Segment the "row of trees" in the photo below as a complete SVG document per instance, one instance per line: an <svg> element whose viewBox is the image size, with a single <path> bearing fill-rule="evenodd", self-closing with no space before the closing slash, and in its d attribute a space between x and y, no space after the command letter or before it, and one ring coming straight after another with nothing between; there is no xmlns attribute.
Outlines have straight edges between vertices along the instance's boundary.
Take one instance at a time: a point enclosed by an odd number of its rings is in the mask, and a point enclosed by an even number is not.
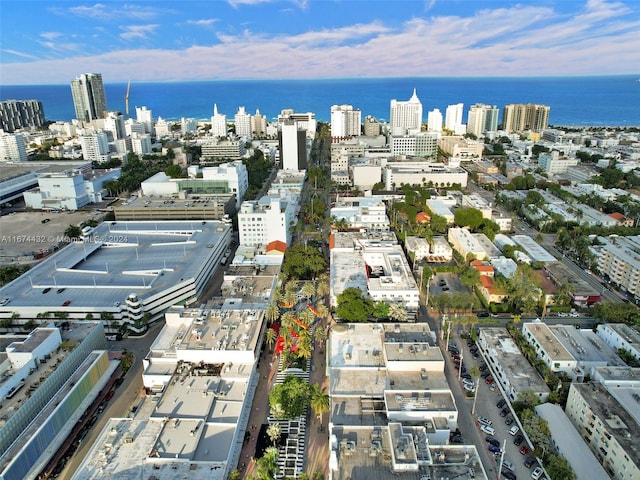
<svg viewBox="0 0 640 480"><path fill-rule="evenodd" d="M289 419L298 417L304 414L307 407L311 407L320 421L323 414L328 412L330 407L330 400L328 395L315 384L310 384L304 379L294 375L290 374L285 377L283 382L274 386L269 394L270 414L277 419Z"/></svg>

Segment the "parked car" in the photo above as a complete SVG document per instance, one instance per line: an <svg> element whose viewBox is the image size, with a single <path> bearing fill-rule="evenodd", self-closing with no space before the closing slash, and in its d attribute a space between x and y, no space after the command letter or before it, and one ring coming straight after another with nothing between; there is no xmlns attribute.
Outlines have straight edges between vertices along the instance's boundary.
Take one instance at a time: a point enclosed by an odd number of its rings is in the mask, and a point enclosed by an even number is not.
<svg viewBox="0 0 640 480"><path fill-rule="evenodd" d="M506 407L501 410L500 415L502 417L506 417L509 413L509 409Z"/></svg>
<svg viewBox="0 0 640 480"><path fill-rule="evenodd" d="M500 447L501 444L500 444L499 440L496 439L490 436L486 436L485 439L487 442L488 443L497 447Z"/></svg>
<svg viewBox="0 0 640 480"><path fill-rule="evenodd" d="M509 434L513 436L517 434L519 431L520 430L518 426L516 425L515 425L511 427L509 431Z"/></svg>
<svg viewBox="0 0 640 480"><path fill-rule="evenodd" d="M497 447L491 444L488 445L488 450L494 453L501 453L501 451L500 447Z"/></svg>
<svg viewBox="0 0 640 480"><path fill-rule="evenodd" d="M503 408L506 404L506 400L503 398L499 400L496 405L497 408Z"/></svg>
<svg viewBox="0 0 640 480"><path fill-rule="evenodd" d="M490 372L488 370L484 370L483 372L482 370L481 377L485 379L490 376Z"/></svg>
<svg viewBox="0 0 640 480"><path fill-rule="evenodd" d="M495 382L493 382L489 387L490 391L495 391L496 387L497 387Z"/></svg>
<svg viewBox="0 0 640 480"><path fill-rule="evenodd" d="M524 463L525 467L530 468L533 466L536 461L533 457L529 456L528 455L525 459Z"/></svg>
<svg viewBox="0 0 640 480"><path fill-rule="evenodd" d="M504 478L508 480L517 480L517 477L513 471L503 466L501 470L502 476Z"/></svg>
<svg viewBox="0 0 640 480"><path fill-rule="evenodd" d="M535 480L536 480L540 479L543 473L544 473L542 469L543 468L537 467L532 471L531 476L531 478Z"/></svg>
<svg viewBox="0 0 640 480"><path fill-rule="evenodd" d="M521 435L517 435L513 441L514 445L519 446L521 445L524 440L524 437Z"/></svg>
<svg viewBox="0 0 640 480"><path fill-rule="evenodd" d="M485 382L488 386L489 385L494 381L494 379L490 374L487 378L486 376Z"/></svg>
<svg viewBox="0 0 640 480"><path fill-rule="evenodd" d="M477 418L479 423L485 425L489 425L490 427L493 423L492 420L486 417L482 416L479 415Z"/></svg>
<svg viewBox="0 0 640 480"><path fill-rule="evenodd" d="M480 430L485 433L489 435L494 435L495 433L495 429L492 427L488 425L483 425L485 424L481 425L480 426Z"/></svg>
<svg viewBox="0 0 640 480"><path fill-rule="evenodd" d="M525 445L523 445L520 449L520 454L525 455L529 452L529 448Z"/></svg>
<svg viewBox="0 0 640 480"><path fill-rule="evenodd" d="M513 424L514 420L514 419L510 414L505 420L505 424L508 426ZM517 429L517 426L516 427Z"/></svg>

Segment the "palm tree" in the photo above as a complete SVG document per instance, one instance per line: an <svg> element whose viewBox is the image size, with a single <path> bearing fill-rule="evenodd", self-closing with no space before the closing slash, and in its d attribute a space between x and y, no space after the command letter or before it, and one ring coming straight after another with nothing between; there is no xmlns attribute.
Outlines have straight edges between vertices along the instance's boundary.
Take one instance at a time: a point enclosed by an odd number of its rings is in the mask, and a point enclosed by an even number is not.
<svg viewBox="0 0 640 480"><path fill-rule="evenodd" d="M287 306L288 308L292 307L296 304L297 300L297 294L295 290L285 290L284 295L283 293L282 300L283 304Z"/></svg>
<svg viewBox="0 0 640 480"><path fill-rule="evenodd" d="M265 340L269 348L271 349L275 343L277 339L278 335L274 329L272 328L268 328L265 334Z"/></svg>
<svg viewBox="0 0 640 480"><path fill-rule="evenodd" d="M265 316L269 322L271 324L277 320L279 318L280 314L280 309L275 301L272 301L269 305L265 311Z"/></svg>
<svg viewBox="0 0 640 480"><path fill-rule="evenodd" d="M315 316L310 310L306 309L301 311L300 311L298 315L298 319L303 323L308 326L314 321L315 317Z"/></svg>
<svg viewBox="0 0 640 480"><path fill-rule="evenodd" d="M312 384L310 391L310 405L313 410L318 417L318 419L321 423L323 414L329 412L330 408L330 397L326 394L324 389L320 390L317 384Z"/></svg>
<svg viewBox="0 0 640 480"><path fill-rule="evenodd" d="M327 319L329 314L329 310L327 306L324 304L320 304L315 307L314 307L317 313L319 313L321 318L326 319Z"/></svg>
<svg viewBox="0 0 640 480"><path fill-rule="evenodd" d="M301 332L297 342L297 349L296 354L298 358L302 358L307 359L311 357L312 353L311 337L307 331L303 330Z"/></svg>
<svg viewBox="0 0 640 480"><path fill-rule="evenodd" d="M273 480L278 472L277 462L278 450L274 447L268 447L265 451L264 456L256 461L256 475L259 480Z"/></svg>
<svg viewBox="0 0 640 480"><path fill-rule="evenodd" d="M325 329L321 326L316 326L313 331L312 334L314 341L322 345L326 339L326 333Z"/></svg>
<svg viewBox="0 0 640 480"><path fill-rule="evenodd" d="M267 428L266 432L272 442L273 445L275 446L280 437L281 433L281 429L280 424L276 422L277 423L271 423Z"/></svg>
<svg viewBox="0 0 640 480"><path fill-rule="evenodd" d="M392 302L389 307L389 317L396 321L403 322L407 322L407 312L406 307L404 304L397 302Z"/></svg>
<svg viewBox="0 0 640 480"><path fill-rule="evenodd" d="M318 297L322 298L330 293L330 289L328 276L325 274L321 274L318 278L317 282L316 291Z"/></svg>
<svg viewBox="0 0 640 480"><path fill-rule="evenodd" d="M302 286L301 291L302 297L308 300L312 299L316 293L316 289L312 282L307 282Z"/></svg>
<svg viewBox="0 0 640 480"><path fill-rule="evenodd" d="M294 325L294 315L292 311L285 311L281 316L281 329L283 329L287 330Z"/></svg>

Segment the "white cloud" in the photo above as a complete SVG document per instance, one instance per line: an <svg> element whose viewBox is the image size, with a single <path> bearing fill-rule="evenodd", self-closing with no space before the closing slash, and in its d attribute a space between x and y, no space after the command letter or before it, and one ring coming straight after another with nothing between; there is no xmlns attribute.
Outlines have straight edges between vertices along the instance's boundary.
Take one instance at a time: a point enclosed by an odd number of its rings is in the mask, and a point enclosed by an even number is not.
<svg viewBox="0 0 640 480"><path fill-rule="evenodd" d="M170 13L170 10L146 6L125 4L121 6L112 4L104 5L106 4L97 3L91 6L79 6L68 8L70 13L77 16L91 18L97 20L105 21L129 19L144 20L149 20L157 17L163 14Z"/></svg>
<svg viewBox="0 0 640 480"><path fill-rule="evenodd" d="M40 33L41 38L42 37L49 40L55 40L60 37L64 35L63 34L59 32L44 32Z"/></svg>
<svg viewBox="0 0 640 480"><path fill-rule="evenodd" d="M158 24L151 24L147 25L135 25L121 26L120 28L125 31L119 35L123 40L143 39L147 39L149 35L153 33L159 26Z"/></svg>
<svg viewBox="0 0 640 480"><path fill-rule="evenodd" d="M636 73L640 60L640 20L636 11L632 16L625 4L591 0L571 15L560 13L548 7L525 5L473 12L466 16L427 16L411 18L399 26L391 26L383 20L344 26L339 28L311 30L297 34L275 34L246 30L236 35L218 34L217 43L174 49L124 49L99 55L69 56L56 62L2 62L0 70L4 82L25 83L25 78L42 79L38 72L47 71L50 83L66 82L71 73L94 68L112 81L126 81L134 64L140 81L193 80L247 78L293 78L498 75L566 75ZM121 37L127 40L147 38L159 28L157 24L122 27ZM246 59L258 59L248 66ZM243 3L261 0L237 0ZM208 23L210 19L191 21Z"/></svg>
<svg viewBox="0 0 640 480"><path fill-rule="evenodd" d="M209 27L213 25L217 22L219 21L219 19L213 18L207 18L209 19L190 20L186 21L186 24L204 27Z"/></svg>
<svg viewBox="0 0 640 480"><path fill-rule="evenodd" d="M0 49L0 52L5 53L3 54L14 55L23 58L32 59L36 60L40 58L27 53L25 53L10 49Z"/></svg>

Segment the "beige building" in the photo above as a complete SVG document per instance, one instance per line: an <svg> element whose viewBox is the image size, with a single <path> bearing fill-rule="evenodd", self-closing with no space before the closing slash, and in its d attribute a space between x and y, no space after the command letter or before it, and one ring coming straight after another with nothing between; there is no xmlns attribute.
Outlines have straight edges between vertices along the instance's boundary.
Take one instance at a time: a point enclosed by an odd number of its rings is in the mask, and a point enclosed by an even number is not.
<svg viewBox="0 0 640 480"><path fill-rule="evenodd" d="M529 131L540 132L547 128L550 110L550 106L534 104L509 104L504 107L503 112L503 118L502 129L508 132L518 132Z"/></svg>
<svg viewBox="0 0 640 480"><path fill-rule="evenodd" d="M450 156L465 159L474 159L472 158L481 159L484 147L483 143L478 141L467 139L462 136L441 136L438 141L438 147Z"/></svg>
<svg viewBox="0 0 640 480"><path fill-rule="evenodd" d="M487 258L487 255L485 250L475 236L466 228L454 227L448 229L448 240L454 250L458 252L464 259L474 259L483 260Z"/></svg>
<svg viewBox="0 0 640 480"><path fill-rule="evenodd" d="M640 435L637 413L637 401L634 396L631 402L634 409L632 414L622 405L618 399L597 382L593 382L586 384L579 384L575 383L571 385L565 410L566 414L612 479L617 480L640 480L640 447L637 440Z"/></svg>

